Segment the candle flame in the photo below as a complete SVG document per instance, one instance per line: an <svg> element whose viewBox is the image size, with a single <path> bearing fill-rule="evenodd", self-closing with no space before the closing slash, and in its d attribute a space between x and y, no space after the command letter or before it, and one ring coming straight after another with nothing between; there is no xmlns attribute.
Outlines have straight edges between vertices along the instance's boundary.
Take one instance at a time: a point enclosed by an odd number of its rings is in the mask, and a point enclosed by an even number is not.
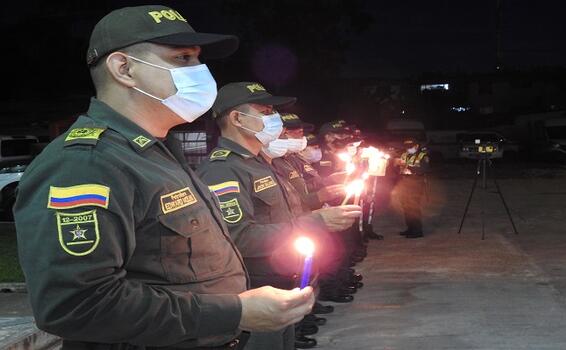
<svg viewBox="0 0 566 350"><path fill-rule="evenodd" d="M314 244L312 240L308 238L303 236L296 239L294 243L295 248L298 252L307 257L309 257L313 255L315 249Z"/></svg>
<svg viewBox="0 0 566 350"><path fill-rule="evenodd" d="M364 187L364 181L360 179L358 179L349 183L346 187L346 191L348 195L360 195Z"/></svg>
<svg viewBox="0 0 566 350"><path fill-rule="evenodd" d="M337 155L339 159L345 162L350 162L351 160L351 156L347 153L340 153Z"/></svg>

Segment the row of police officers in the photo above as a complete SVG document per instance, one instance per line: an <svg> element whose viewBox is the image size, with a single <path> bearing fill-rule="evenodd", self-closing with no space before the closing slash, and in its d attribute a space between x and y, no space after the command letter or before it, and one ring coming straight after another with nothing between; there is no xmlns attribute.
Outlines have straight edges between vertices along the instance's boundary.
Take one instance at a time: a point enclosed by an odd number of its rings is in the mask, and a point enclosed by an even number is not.
<svg viewBox="0 0 566 350"><path fill-rule="evenodd" d="M364 243L353 224L363 213L359 205L342 205L344 172L327 170L326 149L303 136L305 124L295 115L280 115L276 109L294 103L295 98L272 96L259 83L247 82L229 84L218 90L212 74L200 60L227 57L239 46L235 36L195 32L181 13L168 7L151 5L117 9L100 20L92 32L86 59L96 91L88 109L68 131L53 141L28 167L20 183L14 209L20 260L38 327L63 338L63 349L158 349L177 348L206 349L290 349L317 345L311 336L326 319L315 315L332 312L332 307L315 302L315 286L320 301L349 302L363 279L351 267L366 255ZM196 172L187 165L180 142L169 133L174 126L196 120L211 108L222 135L216 147ZM294 237L307 235L316 243L315 264L310 287L295 289L303 258L293 249Z"/></svg>

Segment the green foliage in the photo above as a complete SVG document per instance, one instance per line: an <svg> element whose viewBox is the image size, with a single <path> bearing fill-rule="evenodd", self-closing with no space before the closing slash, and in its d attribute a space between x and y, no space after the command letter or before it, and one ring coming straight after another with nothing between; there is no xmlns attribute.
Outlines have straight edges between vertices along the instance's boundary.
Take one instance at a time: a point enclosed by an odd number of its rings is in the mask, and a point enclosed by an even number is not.
<svg viewBox="0 0 566 350"><path fill-rule="evenodd" d="M15 232L0 232L0 283L7 282L24 282L24 277L18 262L17 245Z"/></svg>

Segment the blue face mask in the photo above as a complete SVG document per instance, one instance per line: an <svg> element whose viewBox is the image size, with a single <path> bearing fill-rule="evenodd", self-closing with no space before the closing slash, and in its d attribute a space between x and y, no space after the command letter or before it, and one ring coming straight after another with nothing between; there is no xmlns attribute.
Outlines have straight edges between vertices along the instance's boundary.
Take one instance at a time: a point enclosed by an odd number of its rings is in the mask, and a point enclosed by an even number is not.
<svg viewBox="0 0 566 350"><path fill-rule="evenodd" d="M279 113L275 113L268 115L261 116L256 116L242 112L238 111L238 113L251 117L255 118L262 119L264 126L261 131L255 131L245 127L240 126L242 129L247 130L255 134L255 137L265 146L269 145L269 143L278 139L283 130L283 124L281 119Z"/></svg>
<svg viewBox="0 0 566 350"><path fill-rule="evenodd" d="M415 154L417 152L417 148L415 147L411 147L413 148L410 148L406 151L410 154Z"/></svg>

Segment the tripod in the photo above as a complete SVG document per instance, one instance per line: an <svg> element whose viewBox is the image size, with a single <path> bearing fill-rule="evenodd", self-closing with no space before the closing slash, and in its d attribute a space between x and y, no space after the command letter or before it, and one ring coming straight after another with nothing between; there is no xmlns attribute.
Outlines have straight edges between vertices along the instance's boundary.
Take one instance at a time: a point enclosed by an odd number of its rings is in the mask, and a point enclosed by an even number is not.
<svg viewBox="0 0 566 350"><path fill-rule="evenodd" d="M482 176L482 186L483 192L481 196L481 212L482 234L482 240L485 240L485 229L484 210L485 208L484 197L487 192L487 167L493 170L492 162L489 158L489 153L483 153L477 164L476 175L473 184L459 227L458 234L460 234L469 208L479 177ZM518 233L509 209L495 177L493 179L497 192L502 202L515 234L517 235Z"/></svg>

